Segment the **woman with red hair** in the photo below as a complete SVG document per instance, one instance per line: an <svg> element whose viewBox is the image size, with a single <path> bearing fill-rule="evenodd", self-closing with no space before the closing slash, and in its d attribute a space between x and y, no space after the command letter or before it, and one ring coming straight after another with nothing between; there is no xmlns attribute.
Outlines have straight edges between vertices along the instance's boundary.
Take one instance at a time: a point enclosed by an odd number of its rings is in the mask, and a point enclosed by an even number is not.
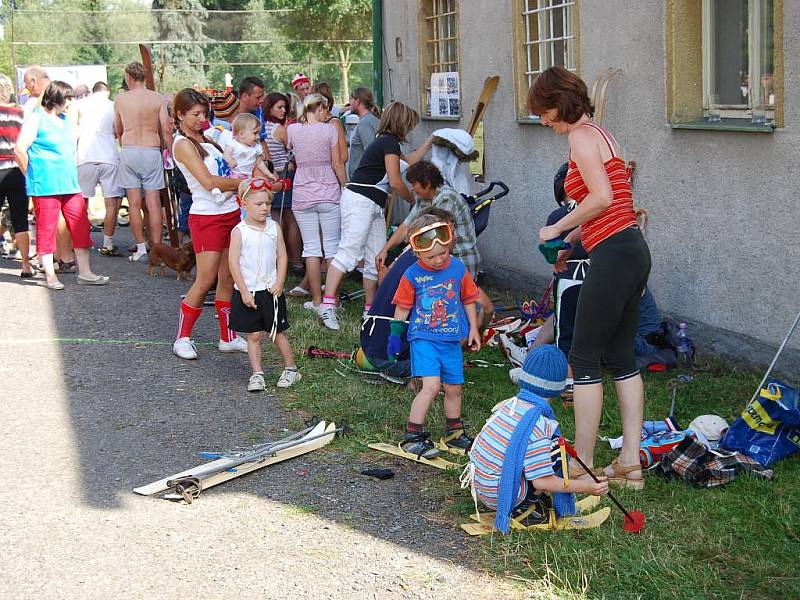
<svg viewBox="0 0 800 600"><path fill-rule="evenodd" d="M651 268L650 252L636 221L630 182L620 146L611 134L592 121L593 109L584 81L563 67L551 67L538 76L529 90L527 101L529 111L540 116L541 122L569 140L568 170L564 185L566 194L577 202L577 207L554 224L540 229L539 236L542 242L556 239L569 230L566 242L581 241L591 260L591 268L583 283L578 300L569 363L574 373L575 448L586 464L593 465L594 449L602 412L603 386L600 369L601 360L613 376L622 419L624 441L620 456L604 471L611 482L639 489L644 487L639 459L644 397L643 385L634 354L634 342L639 316L639 305ZM555 269L563 269L570 250L561 250Z"/></svg>

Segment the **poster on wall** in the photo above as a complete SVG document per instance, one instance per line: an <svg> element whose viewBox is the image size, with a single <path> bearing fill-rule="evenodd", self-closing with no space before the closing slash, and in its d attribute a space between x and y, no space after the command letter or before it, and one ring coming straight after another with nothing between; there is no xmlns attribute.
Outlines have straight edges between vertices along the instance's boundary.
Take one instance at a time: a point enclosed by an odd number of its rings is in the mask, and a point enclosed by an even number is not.
<svg viewBox="0 0 800 600"><path fill-rule="evenodd" d="M430 112L432 117L460 117L460 81L458 72L442 72L440 73L432 73L431 78L431 101Z"/></svg>

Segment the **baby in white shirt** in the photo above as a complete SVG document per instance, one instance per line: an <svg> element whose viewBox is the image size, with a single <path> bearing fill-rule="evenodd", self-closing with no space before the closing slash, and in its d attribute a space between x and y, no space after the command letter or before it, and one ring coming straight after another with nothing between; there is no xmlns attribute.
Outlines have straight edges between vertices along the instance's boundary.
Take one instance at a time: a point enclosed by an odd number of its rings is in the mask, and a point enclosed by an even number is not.
<svg viewBox="0 0 800 600"><path fill-rule="evenodd" d="M259 140L261 125L259 120L256 116L249 113L242 113L235 118L232 124L232 132L223 131L219 140L222 147L225 160L231 168L231 177L242 179L261 176L271 181L279 180L269 169L263 158L263 148ZM227 199L232 196L235 192L228 192L224 195Z"/></svg>

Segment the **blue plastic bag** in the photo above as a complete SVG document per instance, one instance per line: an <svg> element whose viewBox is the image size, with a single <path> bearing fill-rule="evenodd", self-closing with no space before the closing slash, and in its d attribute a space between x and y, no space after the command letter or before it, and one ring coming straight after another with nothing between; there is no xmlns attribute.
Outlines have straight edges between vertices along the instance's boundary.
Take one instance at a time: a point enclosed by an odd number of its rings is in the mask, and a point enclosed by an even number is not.
<svg viewBox="0 0 800 600"><path fill-rule="evenodd" d="M776 380L770 380L762 390L757 398L749 404L742 414L728 430L721 443L721 448L742 452L767 467L792 454L800 452L800 393L795 389Z"/></svg>

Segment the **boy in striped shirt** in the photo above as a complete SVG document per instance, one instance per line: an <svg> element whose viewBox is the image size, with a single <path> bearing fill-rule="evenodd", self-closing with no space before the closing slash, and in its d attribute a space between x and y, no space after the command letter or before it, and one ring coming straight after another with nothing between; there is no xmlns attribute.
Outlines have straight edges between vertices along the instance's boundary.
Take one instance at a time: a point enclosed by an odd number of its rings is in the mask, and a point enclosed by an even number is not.
<svg viewBox="0 0 800 600"><path fill-rule="evenodd" d="M520 389L517 396L499 403L474 441L470 454L474 470L473 486L477 496L487 507L497 511L498 519L507 523L509 515L529 511L528 525L547 521L550 500L543 497L545 493L551 494L554 507L559 517L574 513L574 493L602 495L608 492L608 483L601 478L601 484L588 479L562 479L564 466L559 458L558 438L560 434L558 423L547 399L557 397L564 389L568 363L563 353L555 345L543 345L529 352L519 378Z"/></svg>

